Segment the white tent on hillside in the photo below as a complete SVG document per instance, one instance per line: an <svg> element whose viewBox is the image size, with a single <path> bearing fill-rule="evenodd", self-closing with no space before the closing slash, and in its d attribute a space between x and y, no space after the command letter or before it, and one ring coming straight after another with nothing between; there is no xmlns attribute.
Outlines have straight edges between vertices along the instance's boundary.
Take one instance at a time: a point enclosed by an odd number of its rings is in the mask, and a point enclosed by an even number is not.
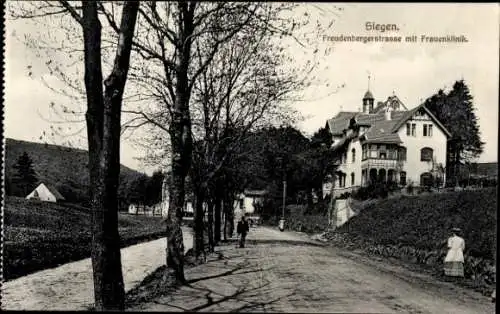
<svg viewBox="0 0 500 314"><path fill-rule="evenodd" d="M59 192L55 187L41 183L38 187L34 189L31 193L26 196L26 199L35 199L43 201L53 202L57 202L65 199Z"/></svg>

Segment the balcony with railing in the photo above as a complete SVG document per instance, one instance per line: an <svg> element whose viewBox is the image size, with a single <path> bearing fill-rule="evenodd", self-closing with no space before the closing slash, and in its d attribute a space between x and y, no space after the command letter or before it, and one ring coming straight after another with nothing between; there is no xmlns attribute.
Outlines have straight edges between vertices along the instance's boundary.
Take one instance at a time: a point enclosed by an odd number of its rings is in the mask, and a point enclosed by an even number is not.
<svg viewBox="0 0 500 314"><path fill-rule="evenodd" d="M395 145L370 145L364 144L362 152L362 160L361 167L362 169L375 168L382 168L389 169L402 170L406 159L406 148L401 146Z"/></svg>
<svg viewBox="0 0 500 314"><path fill-rule="evenodd" d="M379 168L392 169L399 170L403 170L405 161L404 160L396 159L391 159L371 158L366 158L362 160L361 167L363 169Z"/></svg>

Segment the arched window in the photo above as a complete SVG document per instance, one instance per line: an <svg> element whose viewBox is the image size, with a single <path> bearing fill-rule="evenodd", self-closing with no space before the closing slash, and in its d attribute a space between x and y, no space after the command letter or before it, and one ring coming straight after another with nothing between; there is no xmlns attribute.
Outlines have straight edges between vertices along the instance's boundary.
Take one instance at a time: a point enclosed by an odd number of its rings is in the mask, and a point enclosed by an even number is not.
<svg viewBox="0 0 500 314"><path fill-rule="evenodd" d="M346 174L344 173L340 173L339 178L339 186L341 187L345 187L346 179Z"/></svg>
<svg viewBox="0 0 500 314"><path fill-rule="evenodd" d="M433 149L428 147L425 147L421 149L421 161L432 161L433 157Z"/></svg>
<svg viewBox="0 0 500 314"><path fill-rule="evenodd" d="M355 175L353 171L351 174L351 186L354 186L355 182Z"/></svg>
<svg viewBox="0 0 500 314"><path fill-rule="evenodd" d="M393 182L395 180L394 175L394 171L393 169L389 169L387 173L387 178L388 182Z"/></svg>
<svg viewBox="0 0 500 314"><path fill-rule="evenodd" d="M385 182L386 180L386 170L384 169L379 169L378 174L378 178L379 182Z"/></svg>
<svg viewBox="0 0 500 314"><path fill-rule="evenodd" d="M351 150L352 156L352 161L354 164L355 160L356 150L354 148Z"/></svg>
<svg viewBox="0 0 500 314"><path fill-rule="evenodd" d="M405 171L401 171L400 174L400 185L406 185L406 173Z"/></svg>
<svg viewBox="0 0 500 314"><path fill-rule="evenodd" d="M422 173L420 177L420 186L432 186L433 181L433 177L431 173L427 172L423 173Z"/></svg>
<svg viewBox="0 0 500 314"><path fill-rule="evenodd" d="M370 183L373 183L377 181L377 169L373 168L371 169L370 169L369 173L369 177Z"/></svg>

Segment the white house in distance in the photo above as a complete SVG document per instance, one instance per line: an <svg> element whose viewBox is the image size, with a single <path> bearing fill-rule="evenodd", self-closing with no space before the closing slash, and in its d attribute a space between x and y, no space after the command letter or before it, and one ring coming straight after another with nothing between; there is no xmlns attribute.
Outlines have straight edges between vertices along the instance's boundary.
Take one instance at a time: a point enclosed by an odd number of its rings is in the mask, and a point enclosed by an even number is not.
<svg viewBox="0 0 500 314"><path fill-rule="evenodd" d="M447 141L452 135L423 104L409 111L396 95L391 96L384 102L379 102L374 108L374 97L368 89L362 100L362 112L340 112L333 118L327 121L326 126L333 136L332 149L339 149L344 152L338 166L334 187L334 195L338 196L345 192L350 192L357 187L365 186L374 181L392 181L404 186L411 184L418 186L425 185L430 178L439 176L444 185L445 180L443 168L446 164L447 148ZM323 189L326 195L331 193L332 183L324 183Z"/></svg>
<svg viewBox="0 0 500 314"><path fill-rule="evenodd" d="M65 200L65 199L58 191L55 187L41 183L38 187L34 189L31 193L26 196L26 199L34 199L44 201L52 202L56 202Z"/></svg>
<svg viewBox="0 0 500 314"><path fill-rule="evenodd" d="M235 220L238 221L242 215L246 215L255 216L255 213L257 206L262 205L267 194L267 190L251 190L247 189L239 195L235 201L235 206L234 204L235 212Z"/></svg>
<svg viewBox="0 0 500 314"><path fill-rule="evenodd" d="M162 194L160 202L151 206L147 206L139 204L130 204L128 210L129 214L139 215L143 215L158 216L167 217L168 213L169 205L169 201L168 186L167 177L164 177L162 184ZM194 213L193 203L186 195L186 199L184 204L183 211L188 217L192 217Z"/></svg>

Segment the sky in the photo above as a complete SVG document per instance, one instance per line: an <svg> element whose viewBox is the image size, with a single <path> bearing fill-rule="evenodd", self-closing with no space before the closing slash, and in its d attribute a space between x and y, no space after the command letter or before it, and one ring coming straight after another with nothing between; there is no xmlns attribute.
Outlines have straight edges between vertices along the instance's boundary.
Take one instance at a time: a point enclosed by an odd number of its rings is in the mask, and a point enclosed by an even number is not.
<svg viewBox="0 0 500 314"><path fill-rule="evenodd" d="M478 161L483 162L497 161L498 140L499 32L499 4L432 4L428 3L410 4L366 4L319 3L314 6L325 9L308 18L318 18L321 23L328 23L334 18L333 28L326 32L325 36L352 35L364 36L368 35L403 36L403 43L361 43L329 41L326 37L318 40L322 48L332 48L331 52L323 58L314 74L329 85L312 86L305 94L321 96L309 96L304 100L292 105L306 117L298 126L303 132L310 135L340 111L358 111L361 106L361 100L369 85L376 102L385 100L395 93L410 110L441 89L449 90L455 81L463 79L468 86L474 99L475 112L480 125L481 139L485 142L484 151ZM58 102L61 96L52 92L37 79L27 75L29 65L43 64L35 52L13 36L14 31L18 37L34 31L33 25L20 21L6 20L5 123L4 136L11 138L38 142L41 134L50 130L50 126L57 127L51 120L50 102ZM122 140L121 163L137 170L151 173L152 168L143 166L136 158L143 154L129 141ZM468 39L468 43L433 43L419 42L422 35L430 36L463 35ZM395 24L399 31L366 31L367 21L376 24ZM404 37L417 34L418 42L404 42ZM327 14L334 6L342 8L335 16ZM297 53L297 62L301 62L301 54ZM85 137L85 131L79 135L80 140ZM333 92L336 86L343 87ZM79 129L77 124L72 129Z"/></svg>

